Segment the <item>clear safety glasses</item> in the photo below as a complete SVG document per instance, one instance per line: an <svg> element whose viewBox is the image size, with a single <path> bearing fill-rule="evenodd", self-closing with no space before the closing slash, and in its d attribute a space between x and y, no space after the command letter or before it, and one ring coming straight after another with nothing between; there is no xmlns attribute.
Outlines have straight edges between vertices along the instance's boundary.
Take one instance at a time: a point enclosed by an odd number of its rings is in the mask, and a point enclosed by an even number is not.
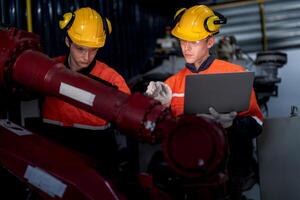
<svg viewBox="0 0 300 200"><path fill-rule="evenodd" d="M181 46L189 46L194 47L198 46L201 42L204 42L202 40L196 41L190 41L182 40L180 39L179 41Z"/></svg>

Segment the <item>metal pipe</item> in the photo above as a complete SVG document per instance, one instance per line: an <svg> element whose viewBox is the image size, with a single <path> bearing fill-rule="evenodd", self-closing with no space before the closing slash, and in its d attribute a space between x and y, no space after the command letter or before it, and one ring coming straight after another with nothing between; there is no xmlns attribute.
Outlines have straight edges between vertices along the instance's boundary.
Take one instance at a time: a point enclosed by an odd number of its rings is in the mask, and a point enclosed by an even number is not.
<svg viewBox="0 0 300 200"><path fill-rule="evenodd" d="M26 0L26 5L27 21L27 28L28 32L32 32L32 17L31 4L31 0Z"/></svg>
<svg viewBox="0 0 300 200"><path fill-rule="evenodd" d="M264 6L264 0L258 0L259 9L260 17L261 26L262 38L263 51L267 51L268 50L268 46L266 25L265 13Z"/></svg>

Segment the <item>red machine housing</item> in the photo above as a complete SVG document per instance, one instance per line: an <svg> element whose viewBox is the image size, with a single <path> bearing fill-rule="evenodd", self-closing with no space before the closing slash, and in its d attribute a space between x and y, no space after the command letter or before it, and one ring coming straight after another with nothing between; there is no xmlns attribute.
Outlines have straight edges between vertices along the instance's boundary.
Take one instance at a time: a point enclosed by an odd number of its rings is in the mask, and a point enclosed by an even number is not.
<svg viewBox="0 0 300 200"><path fill-rule="evenodd" d="M34 189L38 189L40 195L45 199L58 199L62 197L66 200L71 200L75 199L82 200L101 199L104 197L109 200L124 199L121 195L116 193L110 184L99 175L91 166L88 161L72 152L65 149L62 146L55 144L40 136L32 133L13 123L7 120L0 120L0 164L10 172L16 176L21 180L29 184L30 187Z"/></svg>
<svg viewBox="0 0 300 200"><path fill-rule="evenodd" d="M62 64L51 59L40 51L40 45L38 36L13 28L0 31L0 85L7 88L15 83L43 94L55 96L109 121L114 122L119 129L129 135L151 143L158 142L162 143L164 157L171 169L181 176L199 180L199 185L206 185L219 184L224 181L224 174L223 167L227 152L227 144L224 130L221 125L211 120L193 116L183 116L179 118L174 118L169 111L157 101L138 93L129 95L91 79L78 73L69 70ZM65 165L54 165L55 162L60 163L69 162L70 159L64 160L68 156L63 153L65 149L60 149L50 143L42 146L36 141L35 136L24 136L17 138L21 144L17 146L10 146L16 139L6 133L0 135L0 163L20 178L24 173L24 167L30 163L48 172L56 172L57 177L70 182L75 174L71 173ZM65 93L61 90L66 86L76 92ZM81 186L77 185L77 189L84 194L91 192L82 190ZM22 168L19 162L23 159L27 160ZM79 160L74 166L84 168ZM79 179L85 180L91 177L81 175ZM99 187L103 187L103 183L94 183ZM28 149L20 152L20 147ZM33 150L39 147L39 152ZM57 155L61 157L53 160ZM86 199L95 199L91 196ZM6 131L0 129L1 133ZM52 148L57 150L52 152ZM87 168L82 170L89 171Z"/></svg>

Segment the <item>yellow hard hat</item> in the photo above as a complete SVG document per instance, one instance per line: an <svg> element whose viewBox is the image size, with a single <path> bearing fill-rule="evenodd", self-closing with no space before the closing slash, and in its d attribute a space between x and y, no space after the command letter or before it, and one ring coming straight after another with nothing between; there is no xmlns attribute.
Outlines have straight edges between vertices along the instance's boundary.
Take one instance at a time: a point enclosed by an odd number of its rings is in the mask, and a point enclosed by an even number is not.
<svg viewBox="0 0 300 200"><path fill-rule="evenodd" d="M73 13L69 12L63 15L63 20L59 21L59 27L62 29L67 29L68 35L73 42L78 45L83 46L94 48L99 48L104 46L107 35L111 33L112 29L110 21L106 18L102 16L94 10L88 7L84 7L86 8L81 8L77 10Z"/></svg>
<svg viewBox="0 0 300 200"><path fill-rule="evenodd" d="M176 23L175 27L171 30L172 35L180 39L188 41L198 41L207 38L207 37L218 33L221 25L226 23L226 18L221 14L216 12L204 5L198 5L192 7L188 9L183 8L177 11L174 18L175 18Z"/></svg>

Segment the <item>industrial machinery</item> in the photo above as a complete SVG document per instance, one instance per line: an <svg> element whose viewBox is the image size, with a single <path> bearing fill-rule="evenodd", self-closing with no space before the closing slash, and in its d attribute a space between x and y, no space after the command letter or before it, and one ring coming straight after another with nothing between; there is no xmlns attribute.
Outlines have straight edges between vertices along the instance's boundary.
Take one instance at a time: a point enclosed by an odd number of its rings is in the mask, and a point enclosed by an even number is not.
<svg viewBox="0 0 300 200"><path fill-rule="evenodd" d="M281 78L278 77L278 69L284 66L287 62L287 54L282 52L274 51L270 51L258 52L255 59L251 58L248 54L242 51L236 40L234 36L222 36L216 46L215 53L218 58L225 60L244 66L247 70L256 72L255 73L254 88L256 93L258 102L262 110L267 117L268 115L268 110L267 103L272 96L274 97L278 96L278 86L277 84L281 82Z"/></svg>
<svg viewBox="0 0 300 200"><path fill-rule="evenodd" d="M258 101L260 105L264 106L267 114L268 110L267 103L270 97L277 97L278 95L278 86L277 84L281 82L281 78L278 77L278 69L284 66L287 62L287 54L282 52L266 51L268 52L261 52L257 53L255 62L254 62L257 70L256 71L256 75L254 85L258 98Z"/></svg>
<svg viewBox="0 0 300 200"><path fill-rule="evenodd" d="M162 147L164 166L170 172L165 184L170 185L176 181L175 192L179 188L183 191L185 199L192 193L190 199L214 199L216 189L222 188L227 179L226 171L227 145L225 131L222 126L214 121L194 116L183 116L179 118L174 118L169 111L157 101L138 93L128 95L92 79L67 69L64 65L53 60L41 52L39 37L31 33L13 28L2 27L0 31L0 86L4 92L15 92L20 87L35 91L45 95L52 95L114 123L123 133L149 143L160 143ZM7 119L0 119L0 165L2 170L14 177L28 188L36 192L41 199L125 199L123 195L119 193L110 180L106 180L91 167L84 157L71 152L63 147L25 129ZM171 199L175 198L171 191L165 191ZM148 195L153 199L160 199L152 193ZM141 176L145 184L145 176ZM154 183L154 189L158 185ZM30 199L27 195L26 199Z"/></svg>

